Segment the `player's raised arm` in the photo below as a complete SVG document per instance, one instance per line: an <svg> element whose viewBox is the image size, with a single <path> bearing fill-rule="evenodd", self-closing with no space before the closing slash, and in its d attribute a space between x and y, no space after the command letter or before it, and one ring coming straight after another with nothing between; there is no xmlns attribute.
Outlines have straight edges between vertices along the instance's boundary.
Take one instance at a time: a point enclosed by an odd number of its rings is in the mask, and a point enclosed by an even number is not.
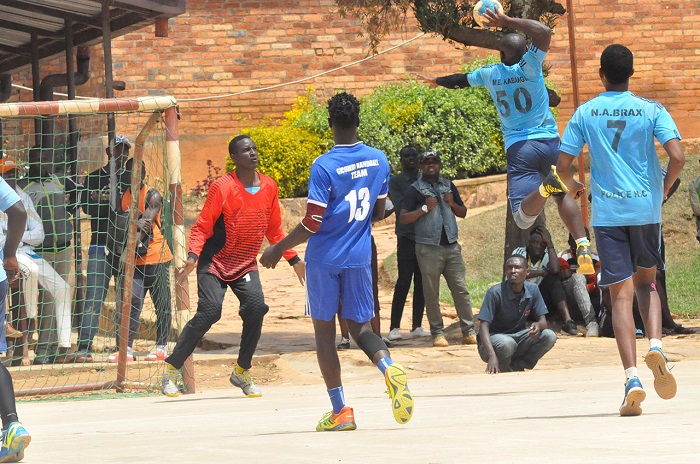
<svg viewBox="0 0 700 464"><path fill-rule="evenodd" d="M544 24L538 21L527 19L516 18L510 17L501 12L497 11L487 10L483 16L488 21L487 25L491 27L515 29L523 33L532 38L532 44L539 49L545 52L549 51L552 32L550 28Z"/></svg>

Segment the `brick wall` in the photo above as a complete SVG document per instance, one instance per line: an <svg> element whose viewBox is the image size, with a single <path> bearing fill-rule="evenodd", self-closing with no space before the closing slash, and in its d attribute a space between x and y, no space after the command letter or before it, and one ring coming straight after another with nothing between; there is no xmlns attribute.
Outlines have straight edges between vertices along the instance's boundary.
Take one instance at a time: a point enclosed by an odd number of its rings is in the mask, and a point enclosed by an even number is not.
<svg viewBox="0 0 700 464"><path fill-rule="evenodd" d="M209 101L186 101L192 98L245 91L301 79L367 57L368 48L356 21L340 18L335 12L333 0L241 0L203 0L188 2L186 14L171 20L169 38L155 38L153 26L117 39L113 43L114 77L127 82L127 90L118 95L172 94L180 100L182 115L180 125L184 178L189 187L206 176L205 159L210 158L222 167L227 136L267 118L276 118L289 109L297 96L313 85L320 98L326 98L342 88L362 96L381 84L399 81L412 72L436 75L458 72L460 63L483 51L455 47L435 37L425 36L403 47L360 64L313 80L268 91ZM693 27L700 17L697 1L639 0L581 0L575 3L579 82L582 103L602 91L597 72L600 54L606 45L617 42L627 44L635 54L635 75L630 86L634 92L663 103L675 119L684 138L700 138L700 128L694 122L700 114L696 99L700 94L700 43ZM561 18L556 29L548 62L552 67L551 77L563 97L559 122L563 126L573 112L567 24L566 18ZM102 59L100 46L93 48L93 79L78 90L81 95L103 96ZM410 20L402 31L381 43L380 51L419 34L418 29ZM43 73L61 71L61 60L55 60L43 67ZM32 85L26 72L19 83ZM24 94L21 99L30 100L32 95Z"/></svg>

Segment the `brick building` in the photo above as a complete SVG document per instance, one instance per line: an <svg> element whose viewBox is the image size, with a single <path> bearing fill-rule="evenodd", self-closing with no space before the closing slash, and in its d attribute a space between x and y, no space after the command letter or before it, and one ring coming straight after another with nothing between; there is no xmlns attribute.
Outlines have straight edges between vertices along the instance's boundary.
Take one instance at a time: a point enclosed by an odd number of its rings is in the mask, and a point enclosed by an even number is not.
<svg viewBox="0 0 700 464"><path fill-rule="evenodd" d="M360 95L368 94L374 87L403 79L410 72L438 75L458 72L460 63L478 54L489 53L482 50L458 48L437 38L426 35L404 46L354 66L301 83L233 97L199 101L192 98L224 95L298 80L368 57L367 43L355 21L337 16L334 0L201 0L187 2L187 13L171 20L169 38L155 38L153 26L118 38L113 42L114 78L127 82L127 89L118 95L133 96L169 94L179 99L182 112L180 127L184 182L187 188L206 176L205 159L212 159L221 167L226 153L226 140L231 134L267 118L276 118L289 109L295 98L312 85L322 99L342 88ZM679 0L581 0L576 3L576 32L581 101L589 100L601 90L598 72L600 51L608 44L617 42L628 45L635 54L635 73L631 87L634 92L663 103L674 117L685 139L700 138L700 127L694 123L700 113L700 107L694 99L700 95L700 41L693 26L700 18L697 1ZM573 111L571 89L567 21L561 17L547 62L552 66L551 77L563 97L559 120L563 127ZM101 47L93 47L93 78L78 90L79 95L102 96ZM381 51L420 34L417 27L410 20L400 32L380 43ZM44 72L63 72L62 59L41 64ZM26 72L15 76L13 83L31 86L30 75ZM31 92L22 92L12 99L31 100Z"/></svg>

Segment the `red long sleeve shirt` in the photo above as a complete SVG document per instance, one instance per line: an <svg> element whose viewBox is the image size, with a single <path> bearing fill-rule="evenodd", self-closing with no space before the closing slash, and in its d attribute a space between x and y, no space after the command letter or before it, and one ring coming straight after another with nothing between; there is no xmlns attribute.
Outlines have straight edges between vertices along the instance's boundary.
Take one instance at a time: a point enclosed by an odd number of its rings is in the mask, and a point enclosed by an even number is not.
<svg viewBox="0 0 700 464"><path fill-rule="evenodd" d="M191 229L190 234L189 252L198 258L198 272L210 273L227 282L234 281L242 277L252 270L257 270L257 256L265 236L272 245L278 243L285 235L282 230L277 185L270 177L258 173L260 180L260 190L254 194L247 192L234 171L215 181L210 187L205 203L195 224ZM283 257L292 264L298 260L297 255L293 250L286 250Z"/></svg>

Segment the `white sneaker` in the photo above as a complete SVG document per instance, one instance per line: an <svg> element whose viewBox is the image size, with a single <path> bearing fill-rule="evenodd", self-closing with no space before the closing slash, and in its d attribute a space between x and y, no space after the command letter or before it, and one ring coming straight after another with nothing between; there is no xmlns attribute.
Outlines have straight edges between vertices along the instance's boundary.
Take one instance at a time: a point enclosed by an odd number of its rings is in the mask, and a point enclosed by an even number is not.
<svg viewBox="0 0 700 464"><path fill-rule="evenodd" d="M170 369L166 367L162 379L161 391L165 396L174 397L179 397L180 391L177 385L180 375L180 370Z"/></svg>
<svg viewBox="0 0 700 464"><path fill-rule="evenodd" d="M399 328L393 328L389 333L387 338L391 341L404 339L400 333Z"/></svg>
<svg viewBox="0 0 700 464"><path fill-rule="evenodd" d="M418 327L409 333L409 337L412 338L418 338L429 337L432 335L429 333L424 331L422 327Z"/></svg>

